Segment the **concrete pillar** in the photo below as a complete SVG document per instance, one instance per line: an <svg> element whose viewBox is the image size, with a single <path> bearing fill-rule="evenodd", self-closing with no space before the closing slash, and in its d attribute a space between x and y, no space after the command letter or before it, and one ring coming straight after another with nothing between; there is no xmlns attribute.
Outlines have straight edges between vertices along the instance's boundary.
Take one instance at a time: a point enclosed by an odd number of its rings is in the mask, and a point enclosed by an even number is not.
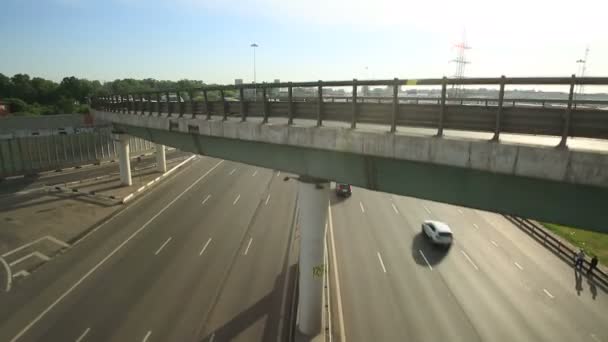
<svg viewBox="0 0 608 342"><path fill-rule="evenodd" d="M127 134L117 133L113 133L113 139L117 145L119 161L120 176L121 184L127 186L133 185L132 184L131 170L130 163L130 153L129 146L130 138Z"/></svg>
<svg viewBox="0 0 608 342"><path fill-rule="evenodd" d="M160 172L164 173L167 171L166 160L166 155L165 146L161 144L155 144L156 152L156 161L157 171Z"/></svg>
<svg viewBox="0 0 608 342"><path fill-rule="evenodd" d="M298 192L298 206L299 210L298 219L300 230L300 246L299 267L300 271L299 282L299 318L298 329L302 333L311 337L321 332L322 315L322 299L324 266L324 240L329 200L329 182L321 180L300 177Z"/></svg>

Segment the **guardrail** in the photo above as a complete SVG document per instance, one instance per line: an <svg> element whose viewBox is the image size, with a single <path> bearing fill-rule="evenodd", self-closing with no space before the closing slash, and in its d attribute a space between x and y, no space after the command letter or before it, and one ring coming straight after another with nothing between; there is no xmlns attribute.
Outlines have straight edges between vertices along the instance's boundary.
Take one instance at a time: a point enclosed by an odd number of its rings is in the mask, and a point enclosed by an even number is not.
<svg viewBox="0 0 608 342"><path fill-rule="evenodd" d="M564 260L573 266L574 264L575 257L578 252L562 242L538 224L530 220L510 215L504 215L505 218L514 224L514 225L528 233L534 238L543 244L543 245L557 254L565 258ZM595 279L599 280L604 286L608 287L608 275L605 271L601 269L599 263L598 266L593 272ZM588 269L590 262L589 258L585 258L583 268L583 270Z"/></svg>
<svg viewBox="0 0 608 342"><path fill-rule="evenodd" d="M407 126L437 129L437 136L442 136L445 129L489 132L494 134L493 140L498 140L501 133L536 134L562 137L559 146L565 146L568 137L580 137L608 139L608 112L581 104L604 105L604 101L574 100L575 85L608 85L608 78L592 77L577 78L573 75L569 78L496 78L388 80L268 83L215 86L159 92L120 94L92 99L93 109L141 115L159 115L166 112L169 117L182 117L187 114L194 117L205 114L208 120L213 115L220 115L226 120L228 116L239 115L244 122L249 117L262 117L265 124L272 117L286 117L289 125L297 118L316 120L317 126L321 126L324 120L348 122L353 129L359 123L387 124L392 132L396 132L397 126ZM569 85L568 100L526 99L505 99L505 86L514 84L523 85ZM497 99L465 98L450 98L447 93L447 85L495 85L499 87ZM436 103L428 103L426 98L404 98L398 96L401 86L441 85L441 96ZM392 88L392 97L382 98L375 103L367 103L368 97L358 96L358 88L364 86L386 86ZM352 87L352 94L346 103L326 101L323 91L324 87ZM294 88L316 87L316 101L300 101L292 95ZM272 89L287 89L286 101L272 93ZM231 100L226 97L227 90L238 90L238 99ZM254 90L256 94L252 102L245 97L245 90ZM540 106L514 106L517 102L542 105ZM563 105L546 107L547 103ZM212 93L218 100L209 99ZM484 102L484 106L474 104ZM262 93L258 97L257 89Z"/></svg>

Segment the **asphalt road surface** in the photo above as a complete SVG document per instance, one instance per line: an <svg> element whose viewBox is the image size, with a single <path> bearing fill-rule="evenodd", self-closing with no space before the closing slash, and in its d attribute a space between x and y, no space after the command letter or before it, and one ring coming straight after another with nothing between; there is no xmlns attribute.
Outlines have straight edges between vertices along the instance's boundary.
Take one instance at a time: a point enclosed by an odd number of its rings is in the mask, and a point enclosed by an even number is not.
<svg viewBox="0 0 608 342"><path fill-rule="evenodd" d="M0 341L285 341L289 328L296 251L292 248L298 234L293 228L296 186L277 172L210 158L200 158L143 196L97 230L18 284L11 292L0 294ZM332 198L330 226L333 230L341 303L332 307L334 328L343 325L347 341L608 341L606 293L585 277L578 278L566 264L498 215L355 188L352 197L344 200ZM450 250L436 249L420 233L420 222L428 218L449 222L456 236Z"/></svg>
<svg viewBox="0 0 608 342"><path fill-rule="evenodd" d="M290 250L295 235L293 222L295 213L296 185L294 181L284 181L278 172L210 158L200 158L183 171L175 174L67 251L21 282L18 287L0 296L0 341L284 341L288 330L290 299L293 293L293 254Z"/></svg>
<svg viewBox="0 0 608 342"><path fill-rule="evenodd" d="M606 293L585 277L576 277L572 268L499 215L480 212L475 210L355 188L352 197L344 200L332 198L331 215L338 273L338 281L341 292L341 303L346 341L569 341L608 341L608 302ZM421 222L427 218L448 222L456 239L448 251L432 246L421 233ZM335 299L332 309L335 331L339 332L340 311Z"/></svg>

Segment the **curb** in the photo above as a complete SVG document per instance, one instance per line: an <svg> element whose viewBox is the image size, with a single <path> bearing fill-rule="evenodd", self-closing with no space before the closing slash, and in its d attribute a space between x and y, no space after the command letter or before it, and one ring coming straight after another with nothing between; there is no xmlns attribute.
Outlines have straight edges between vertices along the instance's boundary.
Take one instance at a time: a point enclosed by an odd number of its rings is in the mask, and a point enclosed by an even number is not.
<svg viewBox="0 0 608 342"><path fill-rule="evenodd" d="M164 178L168 176L176 170L195 158L197 155L193 155L166 172L162 175L149 182L145 185L137 189L137 191L131 193L124 197L120 202L124 204L132 200L133 198L152 186Z"/></svg>
<svg viewBox="0 0 608 342"><path fill-rule="evenodd" d="M108 196L99 194L94 191L83 191L76 189L71 189L67 187L57 186L46 186L46 189L60 191L58 192L69 193L73 193L87 196L101 199L111 201L116 201L118 198L112 195ZM116 203L117 204L121 202Z"/></svg>

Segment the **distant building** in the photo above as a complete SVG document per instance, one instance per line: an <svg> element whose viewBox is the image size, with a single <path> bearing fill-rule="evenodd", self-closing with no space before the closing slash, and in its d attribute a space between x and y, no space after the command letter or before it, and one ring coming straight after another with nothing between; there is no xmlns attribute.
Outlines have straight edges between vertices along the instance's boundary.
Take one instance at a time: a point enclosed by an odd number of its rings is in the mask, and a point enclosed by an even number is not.
<svg viewBox="0 0 608 342"><path fill-rule="evenodd" d="M8 115L10 112L10 104L5 102L0 101L0 117L8 116Z"/></svg>
<svg viewBox="0 0 608 342"><path fill-rule="evenodd" d="M243 84L243 79L235 79L235 85L239 85Z"/></svg>

